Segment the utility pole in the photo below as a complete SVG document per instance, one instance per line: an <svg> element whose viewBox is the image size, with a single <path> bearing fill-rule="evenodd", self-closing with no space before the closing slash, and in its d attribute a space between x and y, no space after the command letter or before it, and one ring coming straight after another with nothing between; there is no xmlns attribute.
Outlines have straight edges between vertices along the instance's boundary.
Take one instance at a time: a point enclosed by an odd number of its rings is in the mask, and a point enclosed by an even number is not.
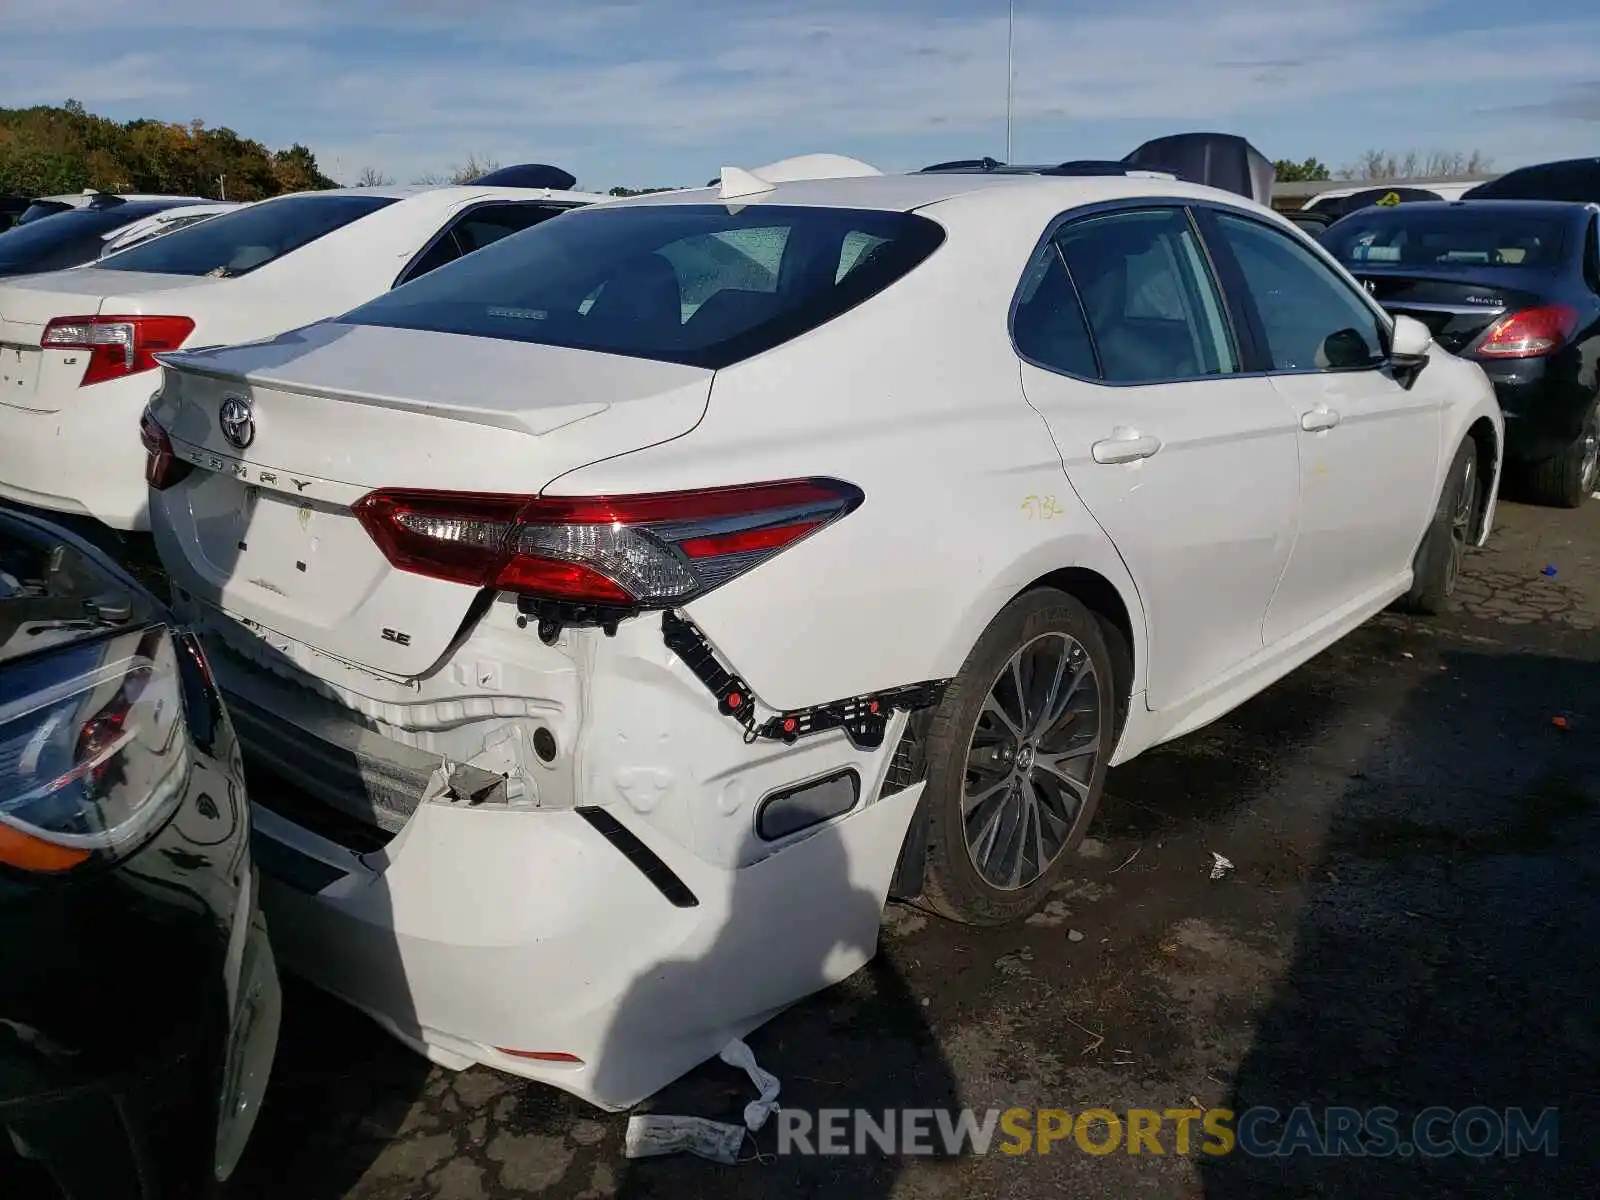
<svg viewBox="0 0 1600 1200"><path fill-rule="evenodd" d="M218 178L220 197L221 201L226 201L225 174L219 174Z"/></svg>
<svg viewBox="0 0 1600 1200"><path fill-rule="evenodd" d="M1015 0L1008 0L1007 90L1006 95L1006 141L1005 160L1008 164L1012 160L1013 148L1014 80L1014 68Z"/></svg>

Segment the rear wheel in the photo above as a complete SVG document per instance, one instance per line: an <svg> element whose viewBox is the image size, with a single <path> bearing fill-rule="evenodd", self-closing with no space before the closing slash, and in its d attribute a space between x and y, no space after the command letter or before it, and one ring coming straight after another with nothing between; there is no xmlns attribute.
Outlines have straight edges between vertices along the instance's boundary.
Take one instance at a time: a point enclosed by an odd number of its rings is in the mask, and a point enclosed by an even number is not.
<svg viewBox="0 0 1600 1200"><path fill-rule="evenodd" d="M1114 739L1118 712L1113 661L1099 620L1075 598L1056 590L1038 590L1014 600L987 629L947 693L931 724L928 740L928 855L924 897L943 916L969 924L998 925L1037 911L1068 864L1068 852L1081 842L1098 804Z"/></svg>
<svg viewBox="0 0 1600 1200"><path fill-rule="evenodd" d="M1458 448L1440 496L1434 517L1416 554L1412 587L1398 606L1405 611L1430 615L1442 612L1450 595L1454 592L1465 556L1472 539L1472 528L1479 502L1480 484L1475 443L1469 438Z"/></svg>
<svg viewBox="0 0 1600 1200"><path fill-rule="evenodd" d="M1576 509L1600 484L1600 402L1587 413L1582 431L1572 444L1560 453L1533 466L1532 483L1537 500L1543 504Z"/></svg>

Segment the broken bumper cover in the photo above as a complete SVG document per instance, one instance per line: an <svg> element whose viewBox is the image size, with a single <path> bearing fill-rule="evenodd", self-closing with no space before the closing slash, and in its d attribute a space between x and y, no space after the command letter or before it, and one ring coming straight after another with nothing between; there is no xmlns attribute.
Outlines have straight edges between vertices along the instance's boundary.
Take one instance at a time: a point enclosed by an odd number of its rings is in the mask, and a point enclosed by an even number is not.
<svg viewBox="0 0 1600 1200"><path fill-rule="evenodd" d="M424 803L388 846L359 854L258 805L255 810L257 854L276 952L283 965L370 1014L395 1035L439 1064L458 1069L476 1062L555 1086L608 1110L635 1104L799 999L850 975L872 957L887 887L921 790L920 784L867 805L748 865L732 869L708 864L625 810L516 810ZM684 891L663 885L662 868Z"/></svg>

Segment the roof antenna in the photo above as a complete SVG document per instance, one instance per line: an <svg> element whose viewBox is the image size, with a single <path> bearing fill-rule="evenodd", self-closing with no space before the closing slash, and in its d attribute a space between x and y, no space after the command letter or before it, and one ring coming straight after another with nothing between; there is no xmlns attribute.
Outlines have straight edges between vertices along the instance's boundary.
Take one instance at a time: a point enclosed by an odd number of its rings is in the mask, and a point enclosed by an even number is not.
<svg viewBox="0 0 1600 1200"><path fill-rule="evenodd" d="M720 179L720 198L725 199L732 199L761 194L775 190L775 185L753 172L736 167L727 166L722 169Z"/></svg>
<svg viewBox="0 0 1600 1200"><path fill-rule="evenodd" d="M1005 162L1011 163L1013 152L1014 76L1013 56L1014 52L1015 12L1015 0L1008 0L1008 37L1007 60L1006 138Z"/></svg>

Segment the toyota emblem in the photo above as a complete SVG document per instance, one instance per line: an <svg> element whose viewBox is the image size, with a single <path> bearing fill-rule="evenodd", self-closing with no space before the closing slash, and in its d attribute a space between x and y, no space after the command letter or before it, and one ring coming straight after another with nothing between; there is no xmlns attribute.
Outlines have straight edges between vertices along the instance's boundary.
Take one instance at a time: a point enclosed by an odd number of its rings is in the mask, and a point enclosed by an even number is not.
<svg viewBox="0 0 1600 1200"><path fill-rule="evenodd" d="M255 423L250 402L242 396L228 395L222 402L219 413L219 425L226 440L236 448L243 450L252 443L255 433Z"/></svg>

